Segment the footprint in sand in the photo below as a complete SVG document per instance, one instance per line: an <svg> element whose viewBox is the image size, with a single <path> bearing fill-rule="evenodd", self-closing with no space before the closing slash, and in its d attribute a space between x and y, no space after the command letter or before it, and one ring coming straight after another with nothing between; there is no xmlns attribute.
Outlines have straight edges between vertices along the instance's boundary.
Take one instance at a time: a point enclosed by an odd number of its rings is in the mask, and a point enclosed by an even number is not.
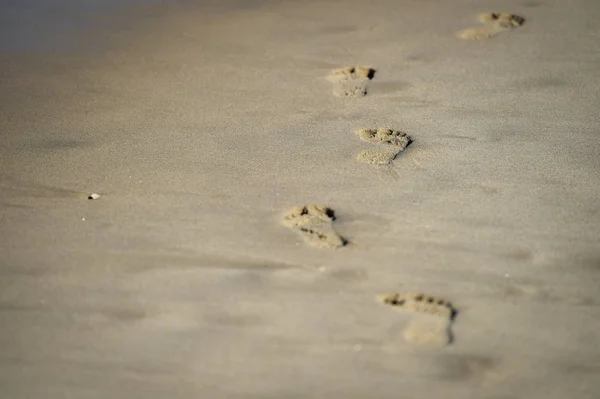
<svg viewBox="0 0 600 399"><path fill-rule="evenodd" d="M304 238L306 242L314 246L325 248L336 248L344 246L346 242L333 228L332 224L335 219L334 211L326 206L310 204L305 206L295 207L287 211L283 217L283 223L288 227L300 233Z"/></svg>
<svg viewBox="0 0 600 399"><path fill-rule="evenodd" d="M404 339L409 342L417 345L433 347L440 347L452 343L453 339L453 335L451 329L457 311L449 301L421 293L405 293L403 294L395 293L379 296L382 303L392 306L398 311L413 313L413 316L408 325L403 332Z"/></svg>
<svg viewBox="0 0 600 399"><path fill-rule="evenodd" d="M467 40L485 40L493 37L503 32L517 28L523 25L525 21L525 18L506 12L486 12L478 15L478 19L484 26L465 29L457 33L458 37Z"/></svg>
<svg viewBox="0 0 600 399"><path fill-rule="evenodd" d="M356 157L357 161L373 165L388 165L395 159L397 155L405 149L412 141L411 137L406 134L406 133L386 128L379 128L377 129L359 129L356 132L360 139L366 142L379 145L377 148L365 149L358 153Z"/></svg>
<svg viewBox="0 0 600 399"><path fill-rule="evenodd" d="M367 93L367 82L373 79L376 70L370 67L362 66L351 66L332 70L327 79L333 83L333 94L338 97L364 97Z"/></svg>

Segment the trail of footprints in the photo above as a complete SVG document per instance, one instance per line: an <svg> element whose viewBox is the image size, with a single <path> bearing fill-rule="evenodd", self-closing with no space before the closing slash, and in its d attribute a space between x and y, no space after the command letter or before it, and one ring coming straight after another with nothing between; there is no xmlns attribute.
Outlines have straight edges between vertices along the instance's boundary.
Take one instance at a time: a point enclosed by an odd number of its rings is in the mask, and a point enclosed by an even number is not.
<svg viewBox="0 0 600 399"><path fill-rule="evenodd" d="M379 295L380 302L397 310L411 315L410 319L402 332L404 339L411 344L433 347L442 347L453 342L452 324L458 312L456 308L447 300L422 293L413 293L409 292ZM298 233L306 243L314 247L334 249L345 246L348 242L334 230L335 210L323 205L310 204L291 208L283 216L283 224ZM407 133L389 128L369 128L356 130L356 135L363 141L373 146L360 151L355 158L359 162L371 165L388 165L411 144L412 139ZM376 70L369 66L348 66L332 70L327 78L333 85L333 95L337 97L348 97L359 98L368 95L368 84L375 76ZM479 26L462 30L456 34L463 40L486 40L504 32L516 29L524 24L525 18L506 12L487 12L478 14Z"/></svg>

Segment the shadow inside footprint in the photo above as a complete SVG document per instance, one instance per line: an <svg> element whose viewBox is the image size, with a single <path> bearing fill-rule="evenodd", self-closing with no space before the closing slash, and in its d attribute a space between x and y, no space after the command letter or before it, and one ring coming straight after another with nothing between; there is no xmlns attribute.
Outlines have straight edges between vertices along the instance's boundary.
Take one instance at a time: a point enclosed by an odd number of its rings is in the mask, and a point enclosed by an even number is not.
<svg viewBox="0 0 600 399"><path fill-rule="evenodd" d="M341 237L334 229L332 224L335 219L335 212L330 208L320 205L311 204L304 206L291 208L283 215L283 223L288 227L300 233L304 238L306 242L314 246L325 248L336 248L341 247L347 244L347 240Z"/></svg>
<svg viewBox="0 0 600 399"><path fill-rule="evenodd" d="M404 150L412 141L411 137L407 133L387 128L379 128L375 129L360 129L355 132L360 138L362 140L369 143L386 144L401 148L400 151Z"/></svg>

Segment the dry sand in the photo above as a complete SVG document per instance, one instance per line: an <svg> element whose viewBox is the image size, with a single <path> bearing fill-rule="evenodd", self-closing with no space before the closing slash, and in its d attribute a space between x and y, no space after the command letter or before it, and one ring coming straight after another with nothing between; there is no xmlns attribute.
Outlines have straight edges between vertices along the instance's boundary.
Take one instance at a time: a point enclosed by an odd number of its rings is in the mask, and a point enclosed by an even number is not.
<svg viewBox="0 0 600 399"><path fill-rule="evenodd" d="M0 398L381 398L594 399L600 390L600 201L600 24L600 2L589 0L558 1L384 0L377 2L333 1L238 1L141 6L124 9L104 27L69 34L78 46L53 50L4 50L0 55ZM334 231L348 243L338 248L315 246L281 222L287 209L308 204L323 204L335 210ZM356 154L370 146L356 137L356 129L385 126L409 133L414 142L386 166L357 163ZM395 312L376 298L390 292L420 292L452 302L458 312L451 323L421 311ZM456 33L477 24L481 12L511 12L526 19L523 25L479 41L463 40ZM327 77L333 70L353 65L375 68L364 96L335 97ZM452 338L439 340L444 327Z"/></svg>

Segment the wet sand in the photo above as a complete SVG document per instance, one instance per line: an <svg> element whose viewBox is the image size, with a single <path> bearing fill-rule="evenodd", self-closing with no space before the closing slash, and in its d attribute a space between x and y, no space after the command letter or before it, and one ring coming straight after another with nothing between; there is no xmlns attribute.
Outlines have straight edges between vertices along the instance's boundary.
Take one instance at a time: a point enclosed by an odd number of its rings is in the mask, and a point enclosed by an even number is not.
<svg viewBox="0 0 600 399"><path fill-rule="evenodd" d="M405 0L370 3L334 0L317 2L265 1L155 4L129 7L103 27L68 32L75 46L0 52L0 396L14 398L308 398L443 398L534 399L595 398L600 388L600 301L595 297L600 279L600 117L596 109L600 99L599 4L589 0L561 2ZM482 12L509 12L526 19L521 26L500 26L506 19L481 17ZM365 141L356 131L387 128L394 137ZM379 298L398 292L392 306ZM371 154L373 162L358 161L359 154ZM412 140L397 147L403 133ZM373 68L370 76L356 67Z"/></svg>

